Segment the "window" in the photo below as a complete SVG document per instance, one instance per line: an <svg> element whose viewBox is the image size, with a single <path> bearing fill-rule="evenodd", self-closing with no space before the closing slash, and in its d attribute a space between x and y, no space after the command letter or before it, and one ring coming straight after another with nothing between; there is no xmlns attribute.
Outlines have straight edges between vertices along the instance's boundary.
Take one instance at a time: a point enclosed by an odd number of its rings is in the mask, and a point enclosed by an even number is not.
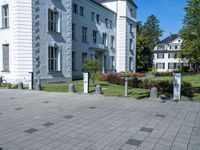
<svg viewBox="0 0 200 150"><path fill-rule="evenodd" d="M105 33L103 33L103 42L102 42L104 46L107 46L107 34Z"/></svg>
<svg viewBox="0 0 200 150"><path fill-rule="evenodd" d="M110 21L110 26L111 30L113 28L113 24L111 19Z"/></svg>
<svg viewBox="0 0 200 150"><path fill-rule="evenodd" d="M129 45L131 51L132 49L133 51L133 41L134 40L130 39L130 47Z"/></svg>
<svg viewBox="0 0 200 150"><path fill-rule="evenodd" d="M3 45L3 71L5 72L9 72L9 45L7 44L5 45Z"/></svg>
<svg viewBox="0 0 200 150"><path fill-rule="evenodd" d="M73 13L77 14L78 12L78 5L74 3L73 4Z"/></svg>
<svg viewBox="0 0 200 150"><path fill-rule="evenodd" d="M72 52L72 70L75 71L76 69L76 53L74 52Z"/></svg>
<svg viewBox="0 0 200 150"><path fill-rule="evenodd" d="M84 63L87 58L87 53L82 53L82 63Z"/></svg>
<svg viewBox="0 0 200 150"><path fill-rule="evenodd" d="M111 36L111 42L110 47L113 48L114 48L115 37L113 36Z"/></svg>
<svg viewBox="0 0 200 150"><path fill-rule="evenodd" d="M158 53L157 56L158 59L163 59L164 57L164 53Z"/></svg>
<svg viewBox="0 0 200 150"><path fill-rule="evenodd" d="M95 13L93 12L91 12L91 20L94 21L95 17Z"/></svg>
<svg viewBox="0 0 200 150"><path fill-rule="evenodd" d="M82 27L82 41L83 43L87 43L87 28L86 27Z"/></svg>
<svg viewBox="0 0 200 150"><path fill-rule="evenodd" d="M132 69L133 63L132 65L133 61L132 57L130 57L129 60L129 71L133 70Z"/></svg>
<svg viewBox="0 0 200 150"><path fill-rule="evenodd" d="M168 69L176 69L176 64L174 63L168 63Z"/></svg>
<svg viewBox="0 0 200 150"><path fill-rule="evenodd" d="M58 48L56 47L49 46L48 51L48 60L49 64L48 62L48 67L49 71L58 71Z"/></svg>
<svg viewBox="0 0 200 150"><path fill-rule="evenodd" d="M104 71L108 70L107 69L107 56L105 54L103 58L104 58Z"/></svg>
<svg viewBox="0 0 200 150"><path fill-rule="evenodd" d="M8 5L4 5L3 7L2 5L2 28L8 28L9 26L9 10Z"/></svg>
<svg viewBox="0 0 200 150"><path fill-rule="evenodd" d="M97 23L100 23L100 15L98 14L97 13L96 18Z"/></svg>
<svg viewBox="0 0 200 150"><path fill-rule="evenodd" d="M50 9L48 11L48 29L49 31L58 32L58 24L59 16L58 12Z"/></svg>
<svg viewBox="0 0 200 150"><path fill-rule="evenodd" d="M158 45L157 48L157 50L164 50L164 45Z"/></svg>
<svg viewBox="0 0 200 150"><path fill-rule="evenodd" d="M114 62L114 56L111 56L111 64L110 69L113 70L114 70L114 65L115 67Z"/></svg>
<svg viewBox="0 0 200 150"><path fill-rule="evenodd" d="M72 24L72 39L75 40L76 38L76 34L75 29L76 31L75 27L76 28L75 24Z"/></svg>
<svg viewBox="0 0 200 150"><path fill-rule="evenodd" d="M84 7L81 6L80 9L80 16L84 16Z"/></svg>
<svg viewBox="0 0 200 150"><path fill-rule="evenodd" d="M108 29L109 26L108 23L108 19L106 17L105 21L105 25Z"/></svg>
<svg viewBox="0 0 200 150"><path fill-rule="evenodd" d="M93 43L97 43L97 31L93 30Z"/></svg>
<svg viewBox="0 0 200 150"><path fill-rule="evenodd" d="M168 58L175 58L176 56L176 54L174 53L169 53L168 56Z"/></svg>
<svg viewBox="0 0 200 150"><path fill-rule="evenodd" d="M134 25L130 24L130 33L133 33L133 26Z"/></svg>
<svg viewBox="0 0 200 150"><path fill-rule="evenodd" d="M157 69L165 69L165 63L157 63L156 66Z"/></svg>
<svg viewBox="0 0 200 150"><path fill-rule="evenodd" d="M178 49L178 47L179 46L175 45L175 49Z"/></svg>

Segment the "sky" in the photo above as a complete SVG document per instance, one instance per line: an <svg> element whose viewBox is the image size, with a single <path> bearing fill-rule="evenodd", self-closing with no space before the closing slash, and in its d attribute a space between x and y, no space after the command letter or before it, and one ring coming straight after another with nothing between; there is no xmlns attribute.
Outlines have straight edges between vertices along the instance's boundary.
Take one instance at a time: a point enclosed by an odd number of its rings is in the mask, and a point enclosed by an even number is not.
<svg viewBox="0 0 200 150"><path fill-rule="evenodd" d="M137 16L138 21L142 21L143 23L148 19L146 18L152 14L154 14L160 21L160 27L166 32L164 32L162 37L160 38L162 39L168 36L170 32L174 34L179 32L178 31L182 28L182 21L184 17L185 13L184 8L186 5L186 1L188 0L135 0L136 3L138 7Z"/></svg>

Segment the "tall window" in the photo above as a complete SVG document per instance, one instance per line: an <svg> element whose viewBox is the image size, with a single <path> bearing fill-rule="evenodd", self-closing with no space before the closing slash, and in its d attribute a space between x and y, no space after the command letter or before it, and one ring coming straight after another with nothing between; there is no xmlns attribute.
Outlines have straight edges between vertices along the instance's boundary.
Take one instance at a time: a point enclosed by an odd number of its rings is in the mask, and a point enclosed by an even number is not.
<svg viewBox="0 0 200 150"><path fill-rule="evenodd" d="M168 58L175 58L176 57L175 53L169 53L168 56Z"/></svg>
<svg viewBox="0 0 200 150"><path fill-rule="evenodd" d="M73 13L77 14L78 12L78 5L74 3L73 4Z"/></svg>
<svg viewBox="0 0 200 150"><path fill-rule="evenodd" d="M56 47L49 46L48 51L48 67L49 71L58 71L58 48Z"/></svg>
<svg viewBox="0 0 200 150"><path fill-rule="evenodd" d="M58 12L50 9L48 11L48 29L49 31L58 32L58 24L59 16Z"/></svg>
<svg viewBox="0 0 200 150"><path fill-rule="evenodd" d="M163 59L164 57L164 53L158 53L157 56L158 59Z"/></svg>
<svg viewBox="0 0 200 150"><path fill-rule="evenodd" d="M82 63L84 63L87 58L87 53L82 53Z"/></svg>
<svg viewBox="0 0 200 150"><path fill-rule="evenodd" d="M72 70L75 71L76 69L76 53L74 52L72 52Z"/></svg>
<svg viewBox="0 0 200 150"><path fill-rule="evenodd" d="M7 44L5 45L3 45L3 71L5 72L9 72L9 45Z"/></svg>
<svg viewBox="0 0 200 150"><path fill-rule="evenodd" d="M104 46L107 46L107 34L105 33L103 33L103 41L102 42Z"/></svg>
<svg viewBox="0 0 200 150"><path fill-rule="evenodd" d="M95 13L93 12L91 12L91 20L94 21L95 19Z"/></svg>
<svg viewBox="0 0 200 150"><path fill-rule="evenodd" d="M100 15L98 13L96 16L96 22L99 23L100 23Z"/></svg>
<svg viewBox="0 0 200 150"><path fill-rule="evenodd" d="M114 48L115 37L113 36L111 36L111 40L110 43L111 41L110 45L111 43L110 47L113 48Z"/></svg>
<svg viewBox="0 0 200 150"><path fill-rule="evenodd" d="M83 43L87 43L87 28L86 27L82 27L82 41Z"/></svg>
<svg viewBox="0 0 200 150"><path fill-rule="evenodd" d="M157 69L165 69L165 63L157 63L156 66Z"/></svg>
<svg viewBox="0 0 200 150"><path fill-rule="evenodd" d="M114 70L114 65L115 67L114 62L114 56L111 56L111 64L110 69L113 70Z"/></svg>
<svg viewBox="0 0 200 150"><path fill-rule="evenodd" d="M104 71L108 70L107 69L107 57L108 56L104 55Z"/></svg>
<svg viewBox="0 0 200 150"><path fill-rule="evenodd" d="M130 57L129 60L129 68L130 72L132 69L133 63L132 65L133 61L132 57Z"/></svg>
<svg viewBox="0 0 200 150"><path fill-rule="evenodd" d="M131 51L132 49L133 51L133 41L134 40L130 39L130 44L129 42L130 46L129 45Z"/></svg>
<svg viewBox="0 0 200 150"><path fill-rule="evenodd" d="M112 30L113 25L112 20L110 20L110 27Z"/></svg>
<svg viewBox="0 0 200 150"><path fill-rule="evenodd" d="M97 31L93 30L93 43L97 43Z"/></svg>
<svg viewBox="0 0 200 150"><path fill-rule="evenodd" d="M72 39L75 40L76 38L76 34L75 29L76 31L75 27L76 28L75 24L72 24Z"/></svg>
<svg viewBox="0 0 200 150"><path fill-rule="evenodd" d="M109 23L107 17L105 20L105 25L108 29L109 26Z"/></svg>
<svg viewBox="0 0 200 150"><path fill-rule="evenodd" d="M80 6L80 16L84 16L84 7Z"/></svg>
<svg viewBox="0 0 200 150"><path fill-rule="evenodd" d="M4 5L3 7L2 5L2 28L8 28L9 26L9 9L8 5Z"/></svg>

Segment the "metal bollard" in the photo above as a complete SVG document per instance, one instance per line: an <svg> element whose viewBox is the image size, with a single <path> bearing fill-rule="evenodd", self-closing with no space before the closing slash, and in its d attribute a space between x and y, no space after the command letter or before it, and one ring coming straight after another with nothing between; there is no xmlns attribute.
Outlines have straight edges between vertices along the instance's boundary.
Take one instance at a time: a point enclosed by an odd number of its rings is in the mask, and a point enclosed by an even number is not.
<svg viewBox="0 0 200 150"><path fill-rule="evenodd" d="M152 87L150 93L150 98L153 99L157 99L158 97L158 89L156 87Z"/></svg>
<svg viewBox="0 0 200 150"><path fill-rule="evenodd" d="M102 93L102 89L100 85L96 85L96 93L97 95L101 95Z"/></svg>
<svg viewBox="0 0 200 150"><path fill-rule="evenodd" d="M75 88L74 84L69 84L68 91L68 92L73 93L75 92Z"/></svg>
<svg viewBox="0 0 200 150"><path fill-rule="evenodd" d="M125 95L127 98L128 94L128 78L125 78Z"/></svg>
<svg viewBox="0 0 200 150"><path fill-rule="evenodd" d="M23 89L23 84L24 83L20 82L18 84L18 89L21 90Z"/></svg>

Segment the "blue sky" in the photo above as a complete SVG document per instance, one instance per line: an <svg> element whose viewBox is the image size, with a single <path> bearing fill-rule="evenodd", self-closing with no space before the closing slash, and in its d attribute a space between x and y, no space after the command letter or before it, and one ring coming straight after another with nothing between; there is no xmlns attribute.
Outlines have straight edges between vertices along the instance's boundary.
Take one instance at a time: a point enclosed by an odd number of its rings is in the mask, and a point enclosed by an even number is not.
<svg viewBox="0 0 200 150"><path fill-rule="evenodd" d="M182 27L182 21L185 14L184 9L184 8L186 5L186 0L135 0L135 1L138 6L137 19L140 21L145 22L146 20L149 15L154 14L160 21L160 26L165 32L163 35L163 37L161 39L169 35L170 32L174 33L178 33L178 32Z"/></svg>

